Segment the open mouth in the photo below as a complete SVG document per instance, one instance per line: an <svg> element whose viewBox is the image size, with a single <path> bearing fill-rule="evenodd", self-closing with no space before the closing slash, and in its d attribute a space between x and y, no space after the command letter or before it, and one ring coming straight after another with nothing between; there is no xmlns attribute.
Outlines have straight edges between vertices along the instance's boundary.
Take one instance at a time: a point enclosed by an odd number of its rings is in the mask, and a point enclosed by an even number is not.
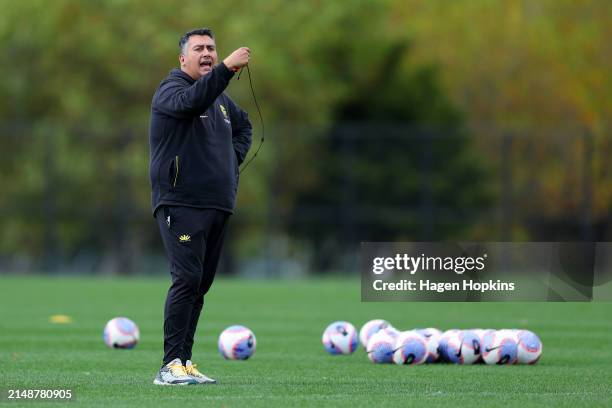
<svg viewBox="0 0 612 408"><path fill-rule="evenodd" d="M205 69L211 70L212 68L212 61L210 60L202 60L204 61L200 61L200 68Z"/></svg>

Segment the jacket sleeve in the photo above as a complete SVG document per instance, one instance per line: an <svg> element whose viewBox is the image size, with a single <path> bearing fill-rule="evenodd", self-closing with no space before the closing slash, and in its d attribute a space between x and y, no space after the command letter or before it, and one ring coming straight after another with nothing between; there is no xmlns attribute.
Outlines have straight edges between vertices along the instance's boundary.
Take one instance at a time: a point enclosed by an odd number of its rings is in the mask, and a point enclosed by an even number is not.
<svg viewBox="0 0 612 408"><path fill-rule="evenodd" d="M222 63L215 67L209 74L205 75L197 80L191 86L185 86L185 82L178 80L172 80L165 82L160 86L153 99L153 108L166 115L178 118L184 118L200 114L205 111L226 88L234 73Z"/></svg>
<svg viewBox="0 0 612 408"><path fill-rule="evenodd" d="M246 157L252 142L252 125L248 118L248 114L237 105L228 97L228 106L230 111L230 115L232 130L232 141L235 153L238 160L238 165L241 165Z"/></svg>

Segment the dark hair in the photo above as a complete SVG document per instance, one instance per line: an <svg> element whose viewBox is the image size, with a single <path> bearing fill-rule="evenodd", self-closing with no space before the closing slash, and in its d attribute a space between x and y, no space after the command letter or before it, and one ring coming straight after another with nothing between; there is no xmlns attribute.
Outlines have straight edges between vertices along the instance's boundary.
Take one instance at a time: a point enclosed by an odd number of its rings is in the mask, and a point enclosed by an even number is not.
<svg viewBox="0 0 612 408"><path fill-rule="evenodd" d="M183 53L183 49L185 45L188 41L191 36L195 35L208 36L214 40L214 35L211 29L207 28L200 28L202 29L197 29L187 32L180 38L179 42L179 46L181 53Z"/></svg>

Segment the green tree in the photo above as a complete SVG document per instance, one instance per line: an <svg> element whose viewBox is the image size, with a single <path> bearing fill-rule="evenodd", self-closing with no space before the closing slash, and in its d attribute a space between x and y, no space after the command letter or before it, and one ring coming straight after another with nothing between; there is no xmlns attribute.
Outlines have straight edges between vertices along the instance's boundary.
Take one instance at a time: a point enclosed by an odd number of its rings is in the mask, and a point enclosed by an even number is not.
<svg viewBox="0 0 612 408"><path fill-rule="evenodd" d="M345 71L346 75L356 77L352 88L336 106L330 131L320 142L313 165L317 172L316 180L299 195L291 219L292 228L311 244L318 255L314 271L338 266L339 254L355 249L355 245L362 241L429 240L459 237L482 215L482 210L491 204L492 196L488 190L485 161L472 147L461 115L441 87L437 70L432 66L420 66L409 62L410 47L405 41L387 42L379 51L378 66L364 76L358 65Z"/></svg>

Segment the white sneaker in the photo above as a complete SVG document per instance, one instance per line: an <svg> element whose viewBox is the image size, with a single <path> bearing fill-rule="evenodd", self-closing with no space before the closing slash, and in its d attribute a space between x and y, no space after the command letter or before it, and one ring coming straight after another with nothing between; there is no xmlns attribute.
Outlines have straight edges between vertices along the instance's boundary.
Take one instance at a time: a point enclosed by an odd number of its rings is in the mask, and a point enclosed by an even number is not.
<svg viewBox="0 0 612 408"><path fill-rule="evenodd" d="M196 384L199 382L189 375L188 375L180 359L178 358L161 367L153 383L157 385L185 385Z"/></svg>
<svg viewBox="0 0 612 408"><path fill-rule="evenodd" d="M187 360L185 365L185 369L186 373L194 379L199 384L216 384L217 382L216 380L208 377L199 371L196 367L198 365L193 364L191 360Z"/></svg>

